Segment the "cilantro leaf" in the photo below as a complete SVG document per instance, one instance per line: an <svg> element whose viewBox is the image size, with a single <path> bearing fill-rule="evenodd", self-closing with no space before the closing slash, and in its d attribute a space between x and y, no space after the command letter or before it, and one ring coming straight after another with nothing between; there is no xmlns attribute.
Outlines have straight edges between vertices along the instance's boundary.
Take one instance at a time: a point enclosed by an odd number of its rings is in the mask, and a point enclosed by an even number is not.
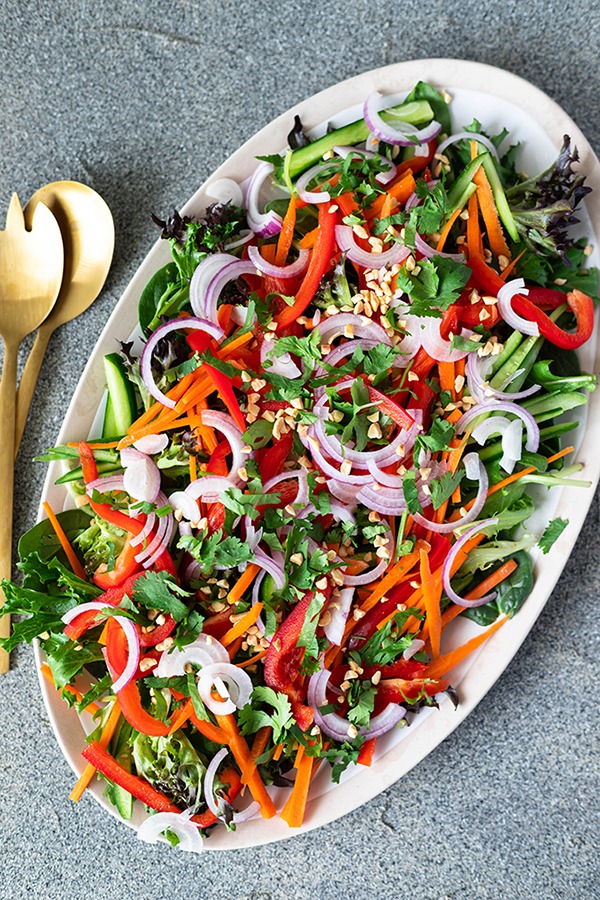
<svg viewBox="0 0 600 900"><path fill-rule="evenodd" d="M407 507L410 513L422 512L422 507L420 501L419 501L418 490L416 483L416 474L414 470L409 470L404 474L402 487Z"/></svg>
<svg viewBox="0 0 600 900"><path fill-rule="evenodd" d="M180 598L187 598L193 595L179 586L172 575L164 571L148 571L137 579L133 586L133 598L136 603L148 609L157 609L165 613L169 613L176 622L182 621L188 614L188 607Z"/></svg>
<svg viewBox="0 0 600 900"><path fill-rule="evenodd" d="M457 300L468 281L471 273L469 267L464 263L445 257L437 256L430 260L420 260L419 265L419 271L417 275L407 273L403 268L397 277L397 284L399 288L412 298L411 315L439 317L453 303Z"/></svg>
<svg viewBox="0 0 600 900"><path fill-rule="evenodd" d="M429 482L432 504L434 509L439 509L446 500L448 500L465 475L464 470L457 470L453 475L450 471L446 472L438 479L433 479Z"/></svg>
<svg viewBox="0 0 600 900"><path fill-rule="evenodd" d="M286 695L263 685L259 685L254 688L250 702L238 713L238 723L243 734L254 734L260 727L269 726L273 728L273 743L279 743L284 733L294 722L290 701ZM273 711L269 712L261 708L261 704L272 707Z"/></svg>

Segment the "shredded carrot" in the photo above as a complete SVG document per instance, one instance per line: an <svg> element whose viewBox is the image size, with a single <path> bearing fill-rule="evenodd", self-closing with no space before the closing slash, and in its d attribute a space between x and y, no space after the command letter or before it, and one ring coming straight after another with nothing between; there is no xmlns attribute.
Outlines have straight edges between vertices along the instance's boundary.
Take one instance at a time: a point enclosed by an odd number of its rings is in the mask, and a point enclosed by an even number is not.
<svg viewBox="0 0 600 900"><path fill-rule="evenodd" d="M263 608L263 602L258 602L251 607L236 624L230 628L220 640L221 644L226 647L246 632L257 620Z"/></svg>
<svg viewBox="0 0 600 900"><path fill-rule="evenodd" d="M441 621L440 605L442 586L440 577L436 582L432 576L426 551L420 550L420 568L421 580L425 605L426 619L429 625L429 630L433 659L438 658L440 653Z"/></svg>
<svg viewBox="0 0 600 900"><path fill-rule="evenodd" d="M40 670L47 681L57 690L53 676L50 668L45 662L40 666ZM62 690L67 692L73 695L80 704L83 697L80 691L71 685L66 685ZM85 707L85 711L91 714L98 712L101 707L93 701Z"/></svg>
<svg viewBox="0 0 600 900"><path fill-rule="evenodd" d="M193 482L197 480L197 459L194 454L190 453L189 458L189 468L190 482Z"/></svg>
<svg viewBox="0 0 600 900"><path fill-rule="evenodd" d="M279 235L274 263L278 266L283 266L287 259L293 238L296 219L296 198L294 194L290 197L287 211L282 224L282 229Z"/></svg>
<svg viewBox="0 0 600 900"><path fill-rule="evenodd" d="M316 228L307 233L299 242L299 249L309 249L313 248L317 240L320 230L318 226Z"/></svg>
<svg viewBox="0 0 600 900"><path fill-rule="evenodd" d="M267 653L267 649L265 649L258 652L248 659L241 662L234 664L240 668L245 668L257 662L261 659L265 657Z"/></svg>
<svg viewBox="0 0 600 900"><path fill-rule="evenodd" d="M276 746L273 753L272 758L274 761L278 761L280 758L282 754L284 747L283 743L280 743L276 745Z"/></svg>
<svg viewBox="0 0 600 900"><path fill-rule="evenodd" d="M453 213L442 231L436 247L437 251L442 251L448 237L450 233L451 229L461 212L460 208Z"/></svg>
<svg viewBox="0 0 600 900"><path fill-rule="evenodd" d="M76 555L69 541L56 516L48 503L44 501L43 507L53 528L62 548L65 553L75 575L81 579L86 580L85 570Z"/></svg>
<svg viewBox="0 0 600 900"><path fill-rule="evenodd" d="M226 744L228 743L228 735L220 728L215 725L211 722L197 717L194 710L188 715L191 721L200 733L215 743Z"/></svg>
<svg viewBox="0 0 600 900"><path fill-rule="evenodd" d="M89 449L93 450L112 449L118 447L119 441L106 441L87 442ZM66 442L68 447L76 448L79 446L79 442Z"/></svg>
<svg viewBox="0 0 600 900"><path fill-rule="evenodd" d="M492 190L484 170L481 165L474 175L473 180L477 187L478 200L487 231L487 237L491 248L496 257L503 256L510 260L510 251L505 239L496 207Z"/></svg>
<svg viewBox="0 0 600 900"><path fill-rule="evenodd" d="M103 749L107 749L110 742L115 732L121 716L121 710L117 699L115 699L114 703L98 741L99 746ZM92 764L88 763L85 768L70 794L70 799L77 803L80 800L84 792L90 783L97 770Z"/></svg>
<svg viewBox="0 0 600 900"><path fill-rule="evenodd" d="M500 627L508 620L508 617L503 617L498 620L481 634L473 638L455 650L441 656L432 662L423 673L424 677L436 680L440 678L446 674L476 649L485 641Z"/></svg>
<svg viewBox="0 0 600 900"><path fill-rule="evenodd" d="M241 599L246 590L254 580L261 568L257 565L253 563L248 565L238 580L229 592L226 601L229 605L233 605Z"/></svg>
<svg viewBox="0 0 600 900"><path fill-rule="evenodd" d="M283 809L279 816L292 828L297 828L302 825L304 818L307 799L313 768L314 758L303 753L298 763L296 779L290 795Z"/></svg>
<svg viewBox="0 0 600 900"><path fill-rule="evenodd" d="M398 206L398 201L389 193L385 195L385 200L382 206L381 213L381 219L387 218L391 216L394 209Z"/></svg>
<svg viewBox="0 0 600 900"><path fill-rule="evenodd" d="M169 731L169 735L171 735L182 727L189 719L194 710L193 704L191 697L173 716L171 720L171 725Z"/></svg>
<svg viewBox="0 0 600 900"><path fill-rule="evenodd" d="M475 257L479 257L483 258L484 254L482 237L479 222L479 208L476 191L469 199L468 203L467 236L467 247L469 259ZM470 141L471 159L475 159L478 153L477 141Z"/></svg>
<svg viewBox="0 0 600 900"><path fill-rule="evenodd" d="M369 221L375 218L383 218L382 212L384 204L388 201L389 196L399 204L403 203L409 198L416 188L416 183L412 172L407 172L402 178L390 187L385 194L383 194L374 201L366 212L366 216Z"/></svg>
<svg viewBox="0 0 600 900"><path fill-rule="evenodd" d="M233 715L222 716L216 715L217 721L220 727L226 734L228 743L241 773L243 783L247 785L254 799L258 801L261 807L261 813L266 819L276 815L276 810L253 760L246 741L239 731L236 720Z"/></svg>
<svg viewBox="0 0 600 900"><path fill-rule="evenodd" d="M302 759L304 755L304 748L303 744L299 744L298 746L294 763L294 768L298 768Z"/></svg>

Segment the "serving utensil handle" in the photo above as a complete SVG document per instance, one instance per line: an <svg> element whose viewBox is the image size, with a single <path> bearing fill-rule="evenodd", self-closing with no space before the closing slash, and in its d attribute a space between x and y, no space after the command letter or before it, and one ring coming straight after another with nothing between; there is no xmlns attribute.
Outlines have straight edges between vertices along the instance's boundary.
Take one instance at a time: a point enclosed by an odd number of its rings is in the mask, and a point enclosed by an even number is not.
<svg viewBox="0 0 600 900"><path fill-rule="evenodd" d="M5 340L5 351L0 388L0 421L2 425L4 437L0 447L0 510L4 510L5 520L0 535L0 579L11 579L12 571L12 525L14 478L14 444L18 347L18 342ZM0 618L0 638L7 638L10 633L10 616L6 614ZM0 649L0 675L8 672L10 665L9 655L4 649ZM4 605L5 599L4 593L0 585L0 608Z"/></svg>
<svg viewBox="0 0 600 900"><path fill-rule="evenodd" d="M16 398L14 459L16 459L19 449L36 385L38 380L41 367L50 337L53 332L53 329L45 329L42 324L37 332L35 341L28 355L25 367L20 380Z"/></svg>

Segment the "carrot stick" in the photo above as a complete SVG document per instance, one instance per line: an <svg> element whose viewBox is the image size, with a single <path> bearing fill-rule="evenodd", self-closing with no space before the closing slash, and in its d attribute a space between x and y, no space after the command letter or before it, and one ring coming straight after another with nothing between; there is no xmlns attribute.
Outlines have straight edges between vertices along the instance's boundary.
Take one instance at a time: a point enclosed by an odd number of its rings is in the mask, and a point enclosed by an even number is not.
<svg viewBox="0 0 600 900"><path fill-rule="evenodd" d="M276 746L273 753L272 758L274 761L278 761L280 758L282 754L284 747L283 743L280 743L276 745Z"/></svg>
<svg viewBox="0 0 600 900"><path fill-rule="evenodd" d="M290 795L283 809L279 816L292 828L297 828L301 826L303 822L314 762L314 758L303 753L297 767L297 774L295 782Z"/></svg>
<svg viewBox="0 0 600 900"><path fill-rule="evenodd" d="M195 455L191 454L189 456L189 468L190 482L194 482L197 478L197 460Z"/></svg>
<svg viewBox="0 0 600 900"><path fill-rule="evenodd" d="M62 548L66 555L73 571L76 576L85 581L86 577L85 570L77 557L69 541L56 516L48 503L44 501L43 507L53 528Z"/></svg>
<svg viewBox="0 0 600 900"><path fill-rule="evenodd" d="M320 230L318 226L316 228L307 233L299 242L300 249L309 249L313 248L315 244Z"/></svg>
<svg viewBox="0 0 600 900"><path fill-rule="evenodd" d="M47 681L57 690L53 676L50 668L45 662L40 666L40 670ZM81 702L83 695L73 685L66 685L62 690L71 694L76 698L78 702ZM91 714L98 712L101 708L96 702L92 702L85 707L85 710Z"/></svg>
<svg viewBox="0 0 600 900"><path fill-rule="evenodd" d="M98 743L101 748L106 750L116 730L116 728L121 716L121 710L117 699L115 699L113 706L109 714ZM70 795L71 800L78 802L91 781L97 769L92 765L88 763L80 777L76 783Z"/></svg>
<svg viewBox="0 0 600 900"><path fill-rule="evenodd" d="M425 606L426 620L429 625L429 631L433 657L438 659L440 652L441 622L440 603L442 587L440 577L436 584L432 576L427 555L423 549L420 553L420 570Z"/></svg>
<svg viewBox="0 0 600 900"><path fill-rule="evenodd" d="M479 224L479 208L476 191L469 199L468 203L467 236L467 248L469 258L478 257L483 258L484 252L481 231ZM478 151L476 141L470 141L471 155L472 160L476 158Z"/></svg>
<svg viewBox="0 0 600 900"><path fill-rule="evenodd" d="M227 646L233 642L247 631L249 627L255 623L259 616L263 608L263 602L258 602L251 607L238 622L230 628L220 640L223 646Z"/></svg>
<svg viewBox="0 0 600 900"><path fill-rule="evenodd" d="M192 711L189 716L190 720L201 734L210 740L216 743L224 744L228 744L228 737L223 730L209 721L198 718L193 710L193 703L192 706Z"/></svg>
<svg viewBox="0 0 600 900"><path fill-rule="evenodd" d="M451 394L453 399L456 400L455 391L455 366L453 362L446 362L440 361L438 364L438 369L441 389Z"/></svg>
<svg viewBox="0 0 600 900"><path fill-rule="evenodd" d="M292 194L289 202L287 211L283 221L282 228L278 240L275 258L275 265L279 266L283 266L287 259L293 238L296 219L296 197Z"/></svg>
<svg viewBox="0 0 600 900"><path fill-rule="evenodd" d="M487 237L491 248L496 257L503 256L510 260L510 250L505 240L490 184L484 171L481 166L474 175L473 180L477 187L477 196L487 231Z"/></svg>
<svg viewBox="0 0 600 900"><path fill-rule="evenodd" d="M457 649L445 654L430 664L424 672L423 677L436 680L443 676L458 664L477 648L500 627L509 619L506 616L499 619L485 631L468 641Z"/></svg>
<svg viewBox="0 0 600 900"><path fill-rule="evenodd" d="M233 605L241 599L246 590L254 580L261 568L255 564L249 564L238 580L231 589L225 601L230 605Z"/></svg>
<svg viewBox="0 0 600 900"><path fill-rule="evenodd" d="M168 733L171 735L182 727L189 719L194 710L193 703L190 697L186 702L173 716L171 720L171 726Z"/></svg>
<svg viewBox="0 0 600 900"><path fill-rule="evenodd" d="M97 441L92 443L86 442L90 450L95 450L110 449L117 448L119 441ZM79 442L67 442L67 446L76 448L79 446Z"/></svg>
<svg viewBox="0 0 600 900"><path fill-rule="evenodd" d="M383 207L389 197L397 201L398 204L403 204L410 196L414 192L416 185L414 177L411 172L407 172L401 179L389 188L387 192L376 199L366 212L367 219L371 220L374 218L383 218L382 213Z"/></svg>
<svg viewBox="0 0 600 900"><path fill-rule="evenodd" d="M222 716L216 715L217 722L227 736L227 740L241 773L242 780L248 787L254 799L258 801L261 807L261 813L266 819L276 815L276 810L253 760L247 743L239 731L235 718L231 715Z"/></svg>
<svg viewBox="0 0 600 900"><path fill-rule="evenodd" d="M443 250L443 248L450 233L452 227L454 223L460 214L462 209L459 208L453 213L447 223L446 223L438 241L436 249L439 251Z"/></svg>
<svg viewBox="0 0 600 900"><path fill-rule="evenodd" d="M500 277L505 281L512 272L526 251L527 247L518 254L518 256L513 259L500 274Z"/></svg>
<svg viewBox="0 0 600 900"><path fill-rule="evenodd" d="M298 746L294 763L294 769L295 767L297 770L304 755L304 747L301 743Z"/></svg>

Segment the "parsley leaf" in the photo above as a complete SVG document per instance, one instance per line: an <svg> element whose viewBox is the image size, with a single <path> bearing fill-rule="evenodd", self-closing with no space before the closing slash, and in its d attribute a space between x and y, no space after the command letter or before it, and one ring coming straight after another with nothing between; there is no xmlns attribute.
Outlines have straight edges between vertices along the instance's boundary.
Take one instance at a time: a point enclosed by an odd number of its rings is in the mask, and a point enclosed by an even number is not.
<svg viewBox="0 0 600 900"><path fill-rule="evenodd" d="M538 543L538 545L544 554L547 554L553 545L565 529L569 523L569 520L560 518L554 518L546 527Z"/></svg>

